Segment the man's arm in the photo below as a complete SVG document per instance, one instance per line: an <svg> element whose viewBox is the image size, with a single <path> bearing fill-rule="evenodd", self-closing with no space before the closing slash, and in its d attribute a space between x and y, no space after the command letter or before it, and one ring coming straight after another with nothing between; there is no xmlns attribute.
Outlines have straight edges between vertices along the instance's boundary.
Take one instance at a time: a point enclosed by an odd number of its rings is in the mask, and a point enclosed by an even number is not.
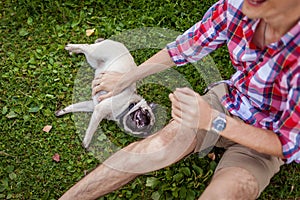
<svg viewBox="0 0 300 200"><path fill-rule="evenodd" d="M142 79L148 76L165 70L176 65L171 58L169 54L167 49L162 49L143 63L133 70L126 73L108 72L101 73L98 77L95 78L93 82L93 95L100 91L107 91L108 93L100 96L98 100L102 100L115 95L119 93L129 86L137 81Z"/></svg>
<svg viewBox="0 0 300 200"><path fill-rule="evenodd" d="M136 70L132 71L129 72L125 74L125 77L127 77L127 81L125 78L124 82L129 82L131 81L133 83L144 78L148 76L165 70L174 66L175 66L175 64L169 54L167 49L165 48L164 48L140 65L139 66Z"/></svg>
<svg viewBox="0 0 300 200"><path fill-rule="evenodd" d="M170 94L170 99L172 102L172 116L177 122L186 126L190 128L210 130L213 119L218 116L219 111L212 109L209 105L199 94L188 88L177 88L174 93ZM242 121L236 119L226 115L227 124L225 130L219 133L222 136L237 143L255 150L259 152L279 157L284 158L282 151L282 145L278 136L274 132L256 127L247 124ZM199 121L195 121L196 118Z"/></svg>
<svg viewBox="0 0 300 200"><path fill-rule="evenodd" d="M255 127L251 125L249 125L241 121L240 121L228 116L226 116L227 121L227 125L224 131L221 132L220 135L233 141L262 153L275 156L280 158L284 158L282 151L282 145L280 141L278 136L272 131Z"/></svg>

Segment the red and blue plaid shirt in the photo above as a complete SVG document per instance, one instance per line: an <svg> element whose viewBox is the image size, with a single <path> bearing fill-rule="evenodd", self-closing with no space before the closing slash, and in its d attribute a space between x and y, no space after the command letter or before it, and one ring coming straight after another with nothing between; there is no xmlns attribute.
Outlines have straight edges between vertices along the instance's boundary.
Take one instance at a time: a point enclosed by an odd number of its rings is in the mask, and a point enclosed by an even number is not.
<svg viewBox="0 0 300 200"><path fill-rule="evenodd" d="M272 130L278 135L283 147L283 153L288 163L293 161L300 162L300 21L277 42L271 44L262 49L256 47L252 40L256 28L260 21L247 18L241 11L243 0L220 0L208 10L201 21L197 23L174 41L166 46L171 57L178 66L197 61L222 45L226 44L230 54L231 61L236 70L228 82L229 86L229 94L222 98L222 102L229 112L241 118L247 123L260 128Z"/></svg>

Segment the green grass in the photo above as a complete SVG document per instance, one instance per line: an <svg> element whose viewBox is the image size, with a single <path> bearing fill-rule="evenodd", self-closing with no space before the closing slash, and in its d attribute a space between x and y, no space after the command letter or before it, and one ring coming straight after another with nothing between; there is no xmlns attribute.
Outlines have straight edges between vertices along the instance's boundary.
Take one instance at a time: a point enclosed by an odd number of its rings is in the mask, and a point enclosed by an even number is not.
<svg viewBox="0 0 300 200"><path fill-rule="evenodd" d="M92 153L87 152L81 147L80 126L75 115L67 115L57 119L53 114L56 110L72 103L74 96L75 81L78 73L86 64L84 56L69 56L63 47L68 43L91 43L99 37L108 38L113 36L122 39L122 35L125 31L147 27L158 27L181 33L199 20L207 9L215 1L178 1L152 1L148 0L132 1L98 1L94 0L84 1L48 1L31 1L27 0L11 1L5 0L0 2L0 55L2 62L0 62L0 118L1 122L0 137L0 199L56 199L83 177L85 173L95 168L100 163ZM158 199L159 195L163 199L192 199L199 196L208 183L221 152L216 148L217 161L213 161L208 158L199 159L197 155L193 155L165 169L141 176L117 191L106 196L101 199ZM300 190L298 186L300 179L300 167L295 164L282 167L282 171L273 178L270 185L262 195L260 199L293 199L300 198ZM161 87L162 82L140 84L139 91L147 100L157 102L166 107L166 118L168 118L170 103L167 96L171 89ZM112 122L106 121L100 124L103 131L112 140L114 145L120 147L136 139L126 135ZM186 81L197 91L201 93L205 85L205 77L201 77L192 65L176 69ZM212 55L213 60L224 78L228 78L233 71L230 65L226 49L222 48ZM133 53L137 63L141 63L157 51L160 46L149 48L135 46ZM85 36L85 30L95 28L95 34L89 37ZM48 133L41 131L45 125L53 125L52 130ZM53 162L52 157L57 152L61 157L60 162ZM134 34L133 41L141 39ZM172 83L176 85L181 83Z"/></svg>

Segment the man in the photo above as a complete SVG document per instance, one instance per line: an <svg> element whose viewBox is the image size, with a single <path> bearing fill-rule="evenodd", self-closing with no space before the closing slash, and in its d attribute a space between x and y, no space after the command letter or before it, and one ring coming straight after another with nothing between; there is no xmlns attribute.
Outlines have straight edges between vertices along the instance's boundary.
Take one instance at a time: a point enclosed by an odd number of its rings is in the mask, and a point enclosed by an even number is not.
<svg viewBox="0 0 300 200"><path fill-rule="evenodd" d="M93 81L93 93L104 90L109 92L99 98L104 99L121 91L133 82L176 65L180 66L190 62L194 62L226 43L230 54L231 61L236 70L230 80L218 83L206 95L201 96L189 88L178 88L169 96L172 103L172 121L160 131L154 135L139 142L135 142L115 154L69 190L61 199L94 199L118 188L141 174L167 166L175 162L194 151L198 151L206 135L217 133L220 137L217 142L217 146L223 147L227 150L219 163L211 182L199 199L253 199L257 198L284 162L289 163L295 161L300 163L300 20L300 0L220 0L208 10L201 21L196 24L162 50L149 59L135 70L127 74L105 73Z"/></svg>

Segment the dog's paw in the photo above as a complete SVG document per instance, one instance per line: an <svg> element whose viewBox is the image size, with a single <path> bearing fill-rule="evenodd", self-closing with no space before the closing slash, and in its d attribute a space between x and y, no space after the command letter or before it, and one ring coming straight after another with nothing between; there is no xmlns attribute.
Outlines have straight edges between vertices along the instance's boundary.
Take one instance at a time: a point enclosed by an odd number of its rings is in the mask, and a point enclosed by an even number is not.
<svg viewBox="0 0 300 200"><path fill-rule="evenodd" d="M89 142L86 142L85 140L82 142L82 145L87 151L89 147Z"/></svg>
<svg viewBox="0 0 300 200"><path fill-rule="evenodd" d="M65 114L64 110L59 110L55 112L55 116L59 117L60 116L64 115Z"/></svg>
<svg viewBox="0 0 300 200"><path fill-rule="evenodd" d="M85 149L88 149L91 142L91 138L89 138L86 134L83 140L82 145Z"/></svg>
<svg viewBox="0 0 300 200"><path fill-rule="evenodd" d="M82 53L84 52L84 48L89 45L85 44L68 44L65 46L65 50L69 51L69 54L72 55L72 53L76 53L77 54Z"/></svg>
<svg viewBox="0 0 300 200"><path fill-rule="evenodd" d="M69 55L72 55L74 53L72 52L76 50L75 49L73 45L74 44L69 44L65 46L65 51L66 49L69 53Z"/></svg>
<svg viewBox="0 0 300 200"><path fill-rule="evenodd" d="M73 44L67 44L64 49L68 51L71 51L72 49Z"/></svg>

